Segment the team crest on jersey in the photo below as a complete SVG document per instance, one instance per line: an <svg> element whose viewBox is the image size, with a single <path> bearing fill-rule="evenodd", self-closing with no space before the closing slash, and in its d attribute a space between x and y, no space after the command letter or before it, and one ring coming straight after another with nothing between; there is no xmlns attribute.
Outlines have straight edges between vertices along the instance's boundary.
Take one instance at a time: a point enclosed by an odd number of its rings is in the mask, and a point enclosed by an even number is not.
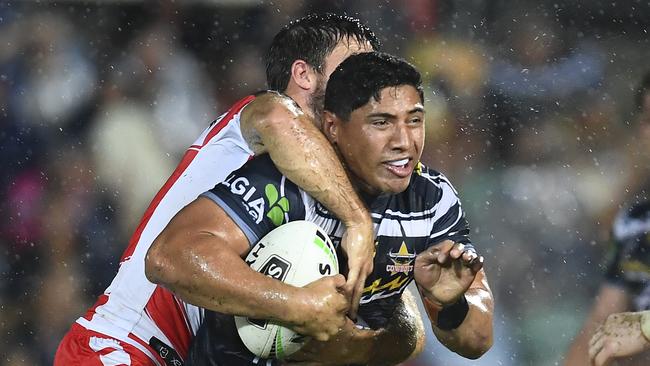
<svg viewBox="0 0 650 366"><path fill-rule="evenodd" d="M399 273L408 273L412 271L414 267L412 263L416 256L416 253L409 253L408 249L405 243L403 241L397 254L391 251L388 254L390 260L394 263L386 265L386 271L392 274Z"/></svg>

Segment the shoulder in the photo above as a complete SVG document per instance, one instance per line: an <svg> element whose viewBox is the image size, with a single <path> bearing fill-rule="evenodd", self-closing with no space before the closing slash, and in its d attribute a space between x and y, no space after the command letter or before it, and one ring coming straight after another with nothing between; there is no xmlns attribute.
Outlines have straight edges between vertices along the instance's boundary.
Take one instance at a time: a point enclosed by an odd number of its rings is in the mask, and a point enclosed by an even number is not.
<svg viewBox="0 0 650 366"><path fill-rule="evenodd" d="M261 91L253 95L252 98L243 110L242 116L244 121L248 119L254 120L258 120L263 117L272 118L274 113L287 113L287 111L298 114L300 110L300 108L296 102L286 95L275 91L266 90L268 91Z"/></svg>
<svg viewBox="0 0 650 366"><path fill-rule="evenodd" d="M274 164L268 154L261 154L251 159L239 169L231 173L220 185L225 187L234 194L243 195L245 199L259 196L265 199L271 204L276 200L278 196L294 196L298 197L300 194L300 189L283 175Z"/></svg>
<svg viewBox="0 0 650 366"><path fill-rule="evenodd" d="M240 227L247 236L250 243L254 243L274 228L286 222L304 218L305 211L301 193L298 187L290 181L275 167L268 154L263 154L251 160L239 169L231 173L225 180L203 195L222 207L226 212Z"/></svg>
<svg viewBox="0 0 650 366"><path fill-rule="evenodd" d="M459 195L448 178L442 173L430 168L420 162L413 174L411 182L407 191L410 197L417 197L435 205L442 200L456 200Z"/></svg>

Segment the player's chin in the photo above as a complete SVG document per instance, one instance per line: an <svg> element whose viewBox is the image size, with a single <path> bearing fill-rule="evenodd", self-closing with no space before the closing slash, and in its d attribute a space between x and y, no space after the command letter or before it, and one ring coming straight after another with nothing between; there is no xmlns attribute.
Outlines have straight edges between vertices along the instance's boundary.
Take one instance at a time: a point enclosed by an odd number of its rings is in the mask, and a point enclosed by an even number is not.
<svg viewBox="0 0 650 366"><path fill-rule="evenodd" d="M393 177L390 179L386 179L383 183L383 187L384 187L382 191L385 193L394 194L398 194L404 192L408 188L410 181L410 176L405 178L399 178Z"/></svg>

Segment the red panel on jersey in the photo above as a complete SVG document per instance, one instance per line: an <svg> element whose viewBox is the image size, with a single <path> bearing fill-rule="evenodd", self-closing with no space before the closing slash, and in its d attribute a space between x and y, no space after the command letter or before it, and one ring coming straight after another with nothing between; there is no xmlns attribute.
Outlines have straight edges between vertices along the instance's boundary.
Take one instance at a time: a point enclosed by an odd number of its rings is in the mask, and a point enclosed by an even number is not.
<svg viewBox="0 0 650 366"><path fill-rule="evenodd" d="M218 123L215 126L208 134L204 140L203 147L209 141L217 134L221 131L221 130L227 123L223 124L220 122L226 121L230 121L235 114L239 113L244 107L256 97L252 95L249 95L234 104L231 108L226 116Z"/></svg>
<svg viewBox="0 0 650 366"><path fill-rule="evenodd" d="M95 309L99 306L104 305L108 300L108 295L104 294L103 294L98 297L98 299L94 305L88 310L84 316L83 316L86 320L91 321L93 316L95 313Z"/></svg>
<svg viewBox="0 0 650 366"><path fill-rule="evenodd" d="M190 164L199 151L196 150L187 150L181 161L173 173L155 196L146 211L140 223L131 239L127 248L123 254L120 263L126 260L132 255L149 220L163 198ZM204 140L202 147L212 138L220 132L244 106L254 99L255 97L251 95L237 102L219 122L215 124Z"/></svg>
<svg viewBox="0 0 650 366"><path fill-rule="evenodd" d="M177 351L180 357L184 359L187 355L192 337L189 325L187 321L184 309L175 299L171 292L159 286L157 286L149 301L146 306L146 310L150 317L171 343L170 345Z"/></svg>

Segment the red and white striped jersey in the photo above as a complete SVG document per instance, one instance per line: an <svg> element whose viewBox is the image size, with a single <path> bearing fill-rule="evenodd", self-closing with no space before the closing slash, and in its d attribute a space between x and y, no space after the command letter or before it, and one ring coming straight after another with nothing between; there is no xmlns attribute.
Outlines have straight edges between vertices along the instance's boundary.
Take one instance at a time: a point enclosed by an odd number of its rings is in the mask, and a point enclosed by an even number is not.
<svg viewBox="0 0 650 366"><path fill-rule="evenodd" d="M145 275L145 256L151 244L176 213L203 193L225 179L228 174L241 167L253 154L240 131L240 117L243 109L255 96L249 96L234 104L230 110L222 115L208 127L187 151L179 165L151 202L121 259L118 272L110 285L83 317L78 319L77 323L90 330L101 333L132 345L148 355L155 363L164 365L164 361L149 344L153 337L174 348L183 359L186 355L191 341L202 320L203 310L180 300L167 290L148 281Z"/></svg>

